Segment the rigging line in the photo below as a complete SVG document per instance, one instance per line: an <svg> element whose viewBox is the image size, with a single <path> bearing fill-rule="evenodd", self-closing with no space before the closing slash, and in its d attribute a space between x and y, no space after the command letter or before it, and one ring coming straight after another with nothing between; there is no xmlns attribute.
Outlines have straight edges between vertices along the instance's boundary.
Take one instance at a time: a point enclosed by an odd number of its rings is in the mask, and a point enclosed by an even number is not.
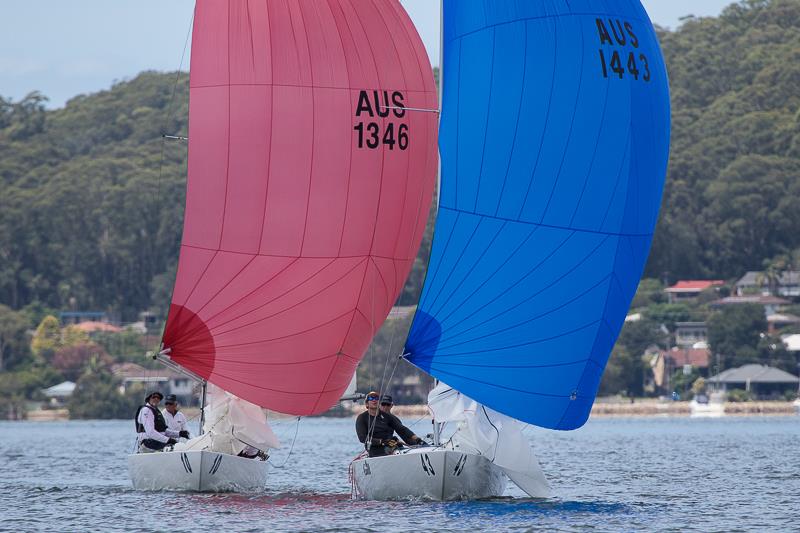
<svg viewBox="0 0 800 533"><path fill-rule="evenodd" d="M284 468L292 454L294 446L296 442L299 429L299 424L302 417L298 416L294 435L290 449L287 456L284 461L281 465L276 465L270 461L268 461L270 465L276 468Z"/></svg>
<svg viewBox="0 0 800 533"><path fill-rule="evenodd" d="M172 119L173 106L175 98L178 83L181 75L181 71L186 54L193 24L194 16L194 10L193 10L186 36L182 53L181 59L173 86L173 89L168 107L168 112L162 127L162 131L165 131L167 125Z"/></svg>
<svg viewBox="0 0 800 533"><path fill-rule="evenodd" d="M372 437L374 433L375 424L380 414L380 406L376 415L373 419L369 429L367 438L367 442L371 442ZM397 357L388 381L386 383L390 383L401 358ZM383 394L383 387L382 389L383 381L383 377L382 380L381 387L379 387L379 401L380 403L380 398ZM386 366L384 370L385 373ZM388 357L387 362L388 364Z"/></svg>
<svg viewBox="0 0 800 533"><path fill-rule="evenodd" d="M194 9L193 11L190 20L179 65L173 85L172 92L167 108L167 115L161 127L162 134L173 117L173 106L178 84L181 74L181 70L184 62L193 25L194 17ZM162 135L159 162L159 166L154 203L155 207L159 212L161 186L163 178L164 161L165 157L165 147L167 140ZM150 257L148 258L151 265L154 263L156 242L156 239L150 237ZM146 221L151 217L145 217ZM169 308L166 313L169 314Z"/></svg>
<svg viewBox="0 0 800 533"><path fill-rule="evenodd" d="M492 456L491 462L495 461L497 453L497 449L499 448L500 432L496 425L492 421L487 412L485 406L481 405L481 408L483 412L484 416L489 423L495 430L497 434L497 441L495 442L494 453L493 458Z"/></svg>
<svg viewBox="0 0 800 533"><path fill-rule="evenodd" d="M383 385L389 360L391 356L394 338L396 332L396 328L392 328L392 334L390 338L390 342L384 367L384 371L378 388L379 394L379 402L384 392ZM368 441L371 441L374 430L375 423L377 420L377 414L371 424L368 433ZM389 384L399 361L399 358L397 358L388 382Z"/></svg>
<svg viewBox="0 0 800 533"><path fill-rule="evenodd" d="M383 365L383 372L380 383L378 385L378 411L380 411L380 406L381 396L383 396L383 384L386 377L386 369L389 365L389 359L392 353L392 345L394 342L394 335L396 330L392 327L392 335L389 341L389 351L386 355L386 359ZM378 415L376 414L367 432L367 440L371 442L372 440L372 435L375 430L375 423L378 419ZM373 313L374 309L374 283L373 286ZM372 353L376 353L375 349Z"/></svg>

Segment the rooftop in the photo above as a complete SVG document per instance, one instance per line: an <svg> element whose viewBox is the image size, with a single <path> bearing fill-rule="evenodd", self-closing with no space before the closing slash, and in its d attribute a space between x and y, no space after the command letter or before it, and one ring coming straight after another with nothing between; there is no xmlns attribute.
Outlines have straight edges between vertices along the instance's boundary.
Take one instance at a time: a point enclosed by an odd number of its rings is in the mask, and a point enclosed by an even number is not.
<svg viewBox="0 0 800 533"><path fill-rule="evenodd" d="M781 337L782 340L787 347L788 351L800 351L800 334L793 334L787 335Z"/></svg>
<svg viewBox="0 0 800 533"><path fill-rule="evenodd" d="M782 384L795 384L800 383L799 378L783 370L765 365L753 364L749 364L741 367L726 370L708 379L709 382L731 384L747 383Z"/></svg>
<svg viewBox="0 0 800 533"><path fill-rule="evenodd" d="M122 331L122 328L107 323L95 321L86 321L78 324L72 325L71 327L88 333L100 331L101 332L108 332L117 333Z"/></svg>
<svg viewBox="0 0 800 533"><path fill-rule="evenodd" d="M65 381L58 384L42 390L42 391L47 397L54 398L63 398L71 396L76 386L74 382L69 381Z"/></svg>
<svg viewBox="0 0 800 533"><path fill-rule="evenodd" d="M148 369L134 363L122 363L111 366L112 375L125 381L145 381L149 382L168 381L169 379L186 377L181 374L167 368L152 369Z"/></svg>
<svg viewBox="0 0 800 533"><path fill-rule="evenodd" d="M672 364L677 367L678 366L690 365L699 368L707 368L709 364L710 350L706 348L681 348L675 347L670 350L661 352L665 358L670 359Z"/></svg>
<svg viewBox="0 0 800 533"><path fill-rule="evenodd" d="M691 293L700 292L714 286L720 286L724 285L724 280L680 280L674 285L665 289L665 292L672 293Z"/></svg>
<svg viewBox="0 0 800 533"><path fill-rule="evenodd" d="M770 315L767 318L768 323L775 324L793 324L800 323L800 317L790 314L778 313Z"/></svg>
<svg viewBox="0 0 800 533"><path fill-rule="evenodd" d="M744 276L737 281L736 286L757 286L766 287L768 284L768 280L762 271L748 271ZM800 284L800 271L786 271L781 273L778 279L778 284L782 286L792 285L796 285Z"/></svg>
<svg viewBox="0 0 800 533"><path fill-rule="evenodd" d="M779 297L768 295L744 295L742 296L729 296L712 302L712 305L716 306L752 303L763 305L788 305L790 301Z"/></svg>

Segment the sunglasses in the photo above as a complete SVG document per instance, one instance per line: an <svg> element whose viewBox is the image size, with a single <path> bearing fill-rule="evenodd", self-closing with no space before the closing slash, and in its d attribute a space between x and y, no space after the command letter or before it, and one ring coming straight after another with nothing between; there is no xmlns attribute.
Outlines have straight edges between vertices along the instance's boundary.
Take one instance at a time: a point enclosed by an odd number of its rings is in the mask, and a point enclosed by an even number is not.
<svg viewBox="0 0 800 533"><path fill-rule="evenodd" d="M379 398L376 396L367 396L366 400L369 401L377 401Z"/></svg>
<svg viewBox="0 0 800 533"><path fill-rule="evenodd" d="M379 405L384 406L391 406L394 404L390 403L388 403L384 402Z"/></svg>

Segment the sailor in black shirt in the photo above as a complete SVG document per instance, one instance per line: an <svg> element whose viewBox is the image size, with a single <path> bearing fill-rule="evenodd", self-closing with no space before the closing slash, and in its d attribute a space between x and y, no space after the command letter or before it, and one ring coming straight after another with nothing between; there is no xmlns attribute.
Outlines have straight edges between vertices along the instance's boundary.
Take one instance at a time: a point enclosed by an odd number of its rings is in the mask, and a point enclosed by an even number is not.
<svg viewBox="0 0 800 533"><path fill-rule="evenodd" d="M424 444L423 440L416 436L411 430L404 426L398 417L387 412L379 411L378 407L379 393L370 391L366 398L366 404L367 410L359 415L356 420L356 431L360 442L364 443L370 457L374 457L386 455L393 453L398 444L393 432L398 434L406 444L413 445Z"/></svg>

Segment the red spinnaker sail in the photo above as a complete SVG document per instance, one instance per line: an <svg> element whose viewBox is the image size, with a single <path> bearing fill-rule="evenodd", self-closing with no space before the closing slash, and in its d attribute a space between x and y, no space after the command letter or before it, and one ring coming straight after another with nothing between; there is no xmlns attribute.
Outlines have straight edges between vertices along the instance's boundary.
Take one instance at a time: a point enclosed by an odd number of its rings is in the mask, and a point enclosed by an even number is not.
<svg viewBox="0 0 800 533"><path fill-rule="evenodd" d="M198 0L194 23L191 70L188 185L184 228L177 279L163 341L174 361L234 394L272 410L299 415L323 412L339 399L374 335L397 298L415 258L427 218L437 167L437 115L404 108L437 108L437 96L429 60L413 24L397 0Z"/></svg>

